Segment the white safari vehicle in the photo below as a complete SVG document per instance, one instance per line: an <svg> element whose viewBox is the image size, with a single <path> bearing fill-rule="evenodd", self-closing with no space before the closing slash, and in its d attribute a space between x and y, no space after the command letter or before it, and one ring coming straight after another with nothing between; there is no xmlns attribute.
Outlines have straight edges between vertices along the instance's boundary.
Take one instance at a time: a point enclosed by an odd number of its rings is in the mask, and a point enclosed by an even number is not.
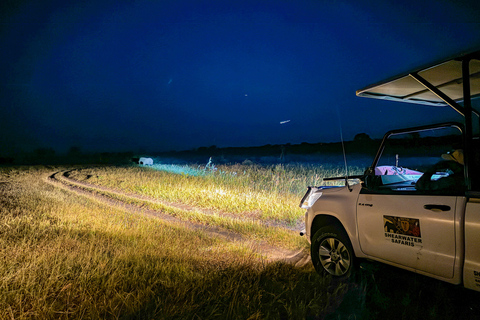
<svg viewBox="0 0 480 320"><path fill-rule="evenodd" d="M356 264L357 258L364 258L392 265L454 284L463 284L467 288L480 291L480 182L479 99L474 99L480 95L480 51L459 56L368 87L357 92L358 96L428 105L434 113L436 107L450 107L460 114L462 121L391 131L385 135L371 166L360 176L329 178L324 180L345 180L345 186L309 187L299 206L306 209L305 230L301 234L306 236L311 244L311 257L316 270L340 278L348 278Z"/></svg>

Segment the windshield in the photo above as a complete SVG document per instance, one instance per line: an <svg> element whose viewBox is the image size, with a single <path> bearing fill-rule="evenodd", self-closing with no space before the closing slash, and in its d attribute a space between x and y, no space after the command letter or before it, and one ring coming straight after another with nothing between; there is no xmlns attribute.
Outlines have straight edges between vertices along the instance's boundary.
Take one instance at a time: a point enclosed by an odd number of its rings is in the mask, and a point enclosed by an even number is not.
<svg viewBox="0 0 480 320"><path fill-rule="evenodd" d="M425 131L395 134L390 136L385 142L384 149L375 167L374 175L378 177L378 184L384 188L389 188L392 190L407 191L409 190L413 191L419 189L417 182L424 173L430 171L440 162L445 162L446 155L457 150L462 150L462 135L460 130L455 127L448 127ZM453 174L451 170L439 170L432 173L431 180L435 181Z"/></svg>
<svg viewBox="0 0 480 320"><path fill-rule="evenodd" d="M376 166L392 166L404 168L408 168L414 170L423 171L430 166L441 160L441 155L447 152L457 149L462 149L462 136L460 130L456 128L450 127L419 132L398 134L390 136L387 140L382 154Z"/></svg>

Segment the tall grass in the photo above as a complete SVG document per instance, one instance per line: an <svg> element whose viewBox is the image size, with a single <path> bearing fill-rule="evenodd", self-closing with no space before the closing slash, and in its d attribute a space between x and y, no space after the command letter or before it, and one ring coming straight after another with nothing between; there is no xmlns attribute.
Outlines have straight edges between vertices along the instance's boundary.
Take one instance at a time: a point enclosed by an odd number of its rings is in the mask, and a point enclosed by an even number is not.
<svg viewBox="0 0 480 320"><path fill-rule="evenodd" d="M341 293L342 287L333 293L325 291L329 281L317 276L310 267L299 269L280 263L268 264L243 243L229 242L208 235L200 231L190 230L149 217L125 212L51 186L42 180L50 171L46 169L32 168L26 170L2 171L0 178L0 319L235 319L274 319L283 318L298 319L321 314L327 310L332 298Z"/></svg>
<svg viewBox="0 0 480 320"><path fill-rule="evenodd" d="M241 218L228 213L221 213L202 210L198 208L192 208L172 203L165 203L156 201L136 195L122 193L103 188L98 188L94 186L81 184L77 181L67 180L60 178L64 183L81 189L95 195L104 197L110 200L118 200L125 204L133 205L135 208L150 209L155 211L153 214L160 213L169 215L180 219L198 224L220 227L238 234L242 234L242 238L253 240L261 239L262 242L295 250L302 248L307 249L305 239L298 237L298 230L289 230L280 224L264 223L249 217L245 217ZM150 210L148 213L152 214Z"/></svg>
<svg viewBox="0 0 480 320"><path fill-rule="evenodd" d="M189 171L188 166L176 167L161 165L152 168L138 167L113 168L109 167L91 169L73 173L76 179L84 180L88 178L88 182L158 199L233 213L266 221L271 220L284 222L292 226L302 218L305 212L297 206L308 185L319 185L325 176L342 176L342 170L335 167L296 165L275 165L269 166L241 165L237 164L228 166L223 165L217 166L212 170L193 168Z"/></svg>

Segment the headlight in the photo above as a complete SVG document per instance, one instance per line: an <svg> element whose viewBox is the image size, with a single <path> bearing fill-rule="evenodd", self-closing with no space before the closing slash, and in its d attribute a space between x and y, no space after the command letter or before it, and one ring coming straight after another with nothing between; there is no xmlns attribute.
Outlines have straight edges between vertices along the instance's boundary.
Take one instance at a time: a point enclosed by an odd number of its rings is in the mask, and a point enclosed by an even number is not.
<svg viewBox="0 0 480 320"><path fill-rule="evenodd" d="M302 199L300 205L300 207L304 209L308 209L322 196L322 192L318 190L322 189L321 188L313 187L308 187L308 189L306 193Z"/></svg>

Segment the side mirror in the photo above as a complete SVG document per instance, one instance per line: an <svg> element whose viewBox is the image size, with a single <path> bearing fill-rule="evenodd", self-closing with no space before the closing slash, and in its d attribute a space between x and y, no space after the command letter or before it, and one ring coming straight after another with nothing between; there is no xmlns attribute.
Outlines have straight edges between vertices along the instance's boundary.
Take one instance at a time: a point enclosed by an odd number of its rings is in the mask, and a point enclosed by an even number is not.
<svg viewBox="0 0 480 320"><path fill-rule="evenodd" d="M382 183L381 176L378 176L370 174L371 175L366 175L364 179L364 185L366 188L371 190L378 189L379 186L383 184Z"/></svg>

